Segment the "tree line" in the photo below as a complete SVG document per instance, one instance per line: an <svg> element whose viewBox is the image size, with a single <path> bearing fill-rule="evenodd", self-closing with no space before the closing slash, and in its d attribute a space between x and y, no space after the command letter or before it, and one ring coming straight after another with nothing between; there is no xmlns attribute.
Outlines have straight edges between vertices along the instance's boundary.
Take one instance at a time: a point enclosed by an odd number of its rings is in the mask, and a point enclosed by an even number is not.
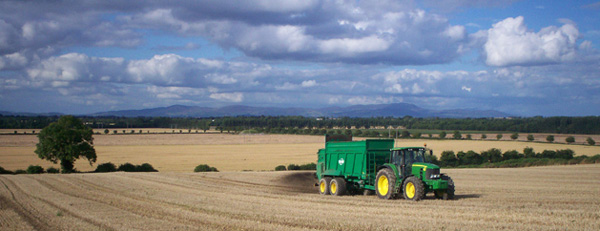
<svg viewBox="0 0 600 231"><path fill-rule="evenodd" d="M556 150L546 150L536 153L533 148L527 147L521 153L515 150L503 152L499 149L493 148L479 153L472 151L460 151L456 153L453 151L443 151L439 160L433 155L426 156L429 162L436 164L442 167L518 167L537 166L561 164L573 164L600 163L600 154L589 157L585 155L575 156L574 151L570 149Z"/></svg>
<svg viewBox="0 0 600 231"><path fill-rule="evenodd" d="M534 133L591 134L600 134L600 116L574 117L552 117L498 118L417 118L406 116L401 118L391 117L356 118L345 117L337 118L320 118L296 116L248 116L201 118L157 117L93 117L81 116L80 119L89 127L97 129L102 128L108 129L113 128L162 128L207 130L212 127L222 131L240 131L259 128L265 130L280 129L348 129L355 128L370 129L374 128L395 129L456 130L491 131ZM40 129L58 120L59 116L0 116L0 129Z"/></svg>

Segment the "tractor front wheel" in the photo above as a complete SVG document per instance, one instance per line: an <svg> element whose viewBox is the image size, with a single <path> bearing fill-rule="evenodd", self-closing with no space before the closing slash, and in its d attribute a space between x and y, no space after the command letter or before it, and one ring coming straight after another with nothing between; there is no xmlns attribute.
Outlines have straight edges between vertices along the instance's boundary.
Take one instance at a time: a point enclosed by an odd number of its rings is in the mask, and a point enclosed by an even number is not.
<svg viewBox="0 0 600 231"><path fill-rule="evenodd" d="M442 179L449 181L448 182L448 188L444 194L443 193L442 199L447 200L449 200L454 199L455 193L455 186L453 181L451 177L447 176Z"/></svg>
<svg viewBox="0 0 600 231"><path fill-rule="evenodd" d="M396 179L396 177L393 171L388 168L384 168L379 171L376 177L376 186L375 184L376 192L377 196L381 199L393 199L394 197L394 190Z"/></svg>
<svg viewBox="0 0 600 231"><path fill-rule="evenodd" d="M424 186L423 182L419 179L413 176L407 178L403 185L404 197L405 199L410 200L416 201L421 200L424 196L425 193Z"/></svg>
<svg viewBox="0 0 600 231"><path fill-rule="evenodd" d="M323 177L319 182L319 193L322 195L326 195L330 194L330 186L331 178L329 177Z"/></svg>

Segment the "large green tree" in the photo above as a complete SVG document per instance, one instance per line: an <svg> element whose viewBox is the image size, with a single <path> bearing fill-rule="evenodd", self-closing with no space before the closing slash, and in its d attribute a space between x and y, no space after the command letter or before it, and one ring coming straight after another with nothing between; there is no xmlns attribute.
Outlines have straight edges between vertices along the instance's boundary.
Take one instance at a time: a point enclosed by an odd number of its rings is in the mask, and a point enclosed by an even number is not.
<svg viewBox="0 0 600 231"><path fill-rule="evenodd" d="M74 168L74 162L81 157L85 158L89 161L90 165L96 161L97 157L93 144L92 129L84 125L82 121L72 116L62 116L58 121L50 124L46 127L42 129L38 136L39 141L35 151L39 158L48 160L54 163L60 162L63 173L73 172Z"/></svg>

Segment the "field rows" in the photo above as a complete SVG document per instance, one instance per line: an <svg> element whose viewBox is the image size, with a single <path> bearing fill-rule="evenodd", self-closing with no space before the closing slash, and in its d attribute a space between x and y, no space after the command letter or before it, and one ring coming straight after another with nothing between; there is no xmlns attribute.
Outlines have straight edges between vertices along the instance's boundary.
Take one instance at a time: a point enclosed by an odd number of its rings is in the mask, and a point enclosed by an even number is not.
<svg viewBox="0 0 600 231"><path fill-rule="evenodd" d="M350 196L338 197L317 195L311 172L231 172L209 173L128 173L53 175L0 175L0 229L5 230L164 230L168 229L201 230L423 230L457 229L464 230L499 229L522 230L600 230L600 201L597 196L600 191L600 165L591 165L505 169L456 169L447 171L455 180L457 187L457 199L452 201L434 200L430 194L425 201L415 202L401 200L383 201L374 196Z"/></svg>

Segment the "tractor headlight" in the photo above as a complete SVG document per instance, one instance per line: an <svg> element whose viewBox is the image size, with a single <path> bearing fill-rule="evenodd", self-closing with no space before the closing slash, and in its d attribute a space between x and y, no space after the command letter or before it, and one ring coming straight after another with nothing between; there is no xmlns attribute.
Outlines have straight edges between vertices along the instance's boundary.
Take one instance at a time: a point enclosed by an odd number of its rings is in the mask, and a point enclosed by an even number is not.
<svg viewBox="0 0 600 231"><path fill-rule="evenodd" d="M440 175L438 174L433 174L429 177L432 179L436 179L440 178Z"/></svg>

